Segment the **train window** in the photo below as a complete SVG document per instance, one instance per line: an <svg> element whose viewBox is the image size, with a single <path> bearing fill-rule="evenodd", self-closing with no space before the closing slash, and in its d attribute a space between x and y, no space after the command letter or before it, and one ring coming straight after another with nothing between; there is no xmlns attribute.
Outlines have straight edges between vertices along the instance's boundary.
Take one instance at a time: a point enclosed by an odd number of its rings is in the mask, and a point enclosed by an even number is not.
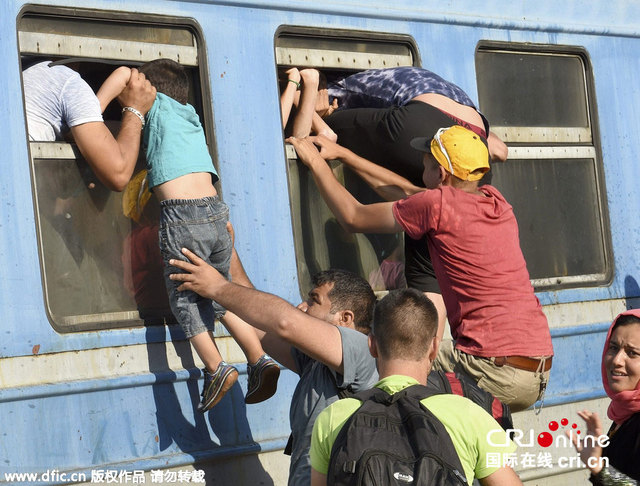
<svg viewBox="0 0 640 486"><path fill-rule="evenodd" d="M293 146L287 145L287 154L289 185L297 265L302 295L306 295L311 288L311 276L320 271L332 268L347 269L366 278L377 292L404 286L403 264L404 260L402 234L394 235L379 235L351 234L344 231L322 198L308 169L298 161ZM332 161L331 165L338 180L361 201L371 198L372 202L378 200L376 195L371 192L358 177L337 161Z"/></svg>
<svg viewBox="0 0 640 486"><path fill-rule="evenodd" d="M34 198L46 307L53 326L61 332L81 331L173 322L162 275L162 263L157 241L157 204L153 197L145 204L135 183L142 179L136 178L123 193L111 192L99 182L73 143L31 141L29 145ZM18 37L23 70L38 62L47 60L65 62L73 60L73 66L95 91L116 65L136 66L159 57L171 58L185 66L190 82L190 102L199 114L211 147L213 139L210 104L202 101L208 98L206 72L197 25L191 20L141 15L132 20L131 15L71 9L32 6L22 13L18 21ZM115 100L103 115L106 125L115 132L120 122L120 109ZM144 167L144 160L139 160L139 168Z"/></svg>
<svg viewBox="0 0 640 486"><path fill-rule="evenodd" d="M290 201L299 281L302 296L311 289L311 275L331 267L350 270L362 276L370 282L376 292L404 286L402 235L379 235L349 234L344 231L322 199L308 169L299 162L292 146L287 145L286 150ZM368 32L335 31L286 28L275 37L276 61L279 69L291 67L313 67L318 69L330 79L371 68L420 65L413 39L406 36L377 34ZM336 160L331 163L337 178L362 202L371 202L380 200L361 179Z"/></svg>
<svg viewBox="0 0 640 486"><path fill-rule="evenodd" d="M481 44L475 54L480 108L492 123L492 130L509 145L509 160L504 164L493 164L493 182L513 206L519 222L521 244L534 286L539 290L550 288L606 284L612 276L609 235L602 164L597 142L598 136L592 73L586 53L581 49L544 46L519 46L496 44Z"/></svg>

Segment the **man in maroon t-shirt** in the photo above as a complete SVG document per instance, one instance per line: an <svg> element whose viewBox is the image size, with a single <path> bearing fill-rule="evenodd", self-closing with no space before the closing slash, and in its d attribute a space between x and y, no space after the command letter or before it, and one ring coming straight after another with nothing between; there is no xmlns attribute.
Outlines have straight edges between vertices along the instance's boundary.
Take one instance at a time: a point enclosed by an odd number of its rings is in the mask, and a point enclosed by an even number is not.
<svg viewBox="0 0 640 486"><path fill-rule="evenodd" d="M478 181L489 168L489 157L485 142L476 134L460 126L439 129L434 139L414 139L411 146L425 152L423 181L428 190L399 201L362 205L335 179L331 170L310 141L290 139L301 160L309 167L323 197L343 227L352 232L383 233L403 231L416 240L426 235L435 270L442 292L454 342L443 342L434 368L449 371L464 371L476 379L479 385L511 406L513 411L525 409L541 397L547 384L553 351L547 320L534 293L519 244L518 229L512 208L495 188L486 185L479 188Z"/></svg>

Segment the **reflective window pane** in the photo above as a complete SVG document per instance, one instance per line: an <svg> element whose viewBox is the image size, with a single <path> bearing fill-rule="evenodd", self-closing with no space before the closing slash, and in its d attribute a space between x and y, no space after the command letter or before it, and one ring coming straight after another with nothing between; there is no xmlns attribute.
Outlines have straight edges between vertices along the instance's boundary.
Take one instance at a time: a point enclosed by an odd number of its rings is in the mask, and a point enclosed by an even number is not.
<svg viewBox="0 0 640 486"><path fill-rule="evenodd" d="M546 55L517 52L496 52L478 51L476 59L479 98L482 111L493 125L503 126L552 127L584 127L589 126L583 64L580 56Z"/></svg>
<svg viewBox="0 0 640 486"><path fill-rule="evenodd" d="M605 260L600 219L599 197L593 159L547 159L543 160L510 160L506 163L493 165L493 184L498 188L513 207L519 226L521 247L532 279L572 276L601 273L605 265Z"/></svg>
<svg viewBox="0 0 640 486"><path fill-rule="evenodd" d="M497 131L505 135L510 147L510 158L505 164L492 164L493 183L513 206L519 224L521 245L534 286L539 289L562 286L602 285L611 277L610 238L606 214L606 202L600 156L593 142L596 135L594 103L591 99L592 76L586 55L578 48L561 50L553 45L543 52L540 46L481 46L476 55L477 81L481 108Z"/></svg>
<svg viewBox="0 0 640 486"><path fill-rule="evenodd" d="M34 162L39 224L47 305L51 316L56 325L69 330L76 329L99 328L107 313L110 327L115 321L121 325L141 318L156 321L163 318L171 319L162 276L162 263L158 246L156 209L158 204L152 199L138 224L123 215L122 193L111 192L99 183L94 183L95 178L84 161L39 159Z"/></svg>
<svg viewBox="0 0 640 486"><path fill-rule="evenodd" d="M352 234L344 231L322 198L308 169L295 159L288 159L289 188L292 211L297 262L302 295L306 295L311 288L311 278L315 273L331 268L338 268L348 270L363 276L376 291L407 287L404 277L404 256L402 235L378 235ZM360 178L335 161L333 167L336 176L356 198L363 202L380 201Z"/></svg>

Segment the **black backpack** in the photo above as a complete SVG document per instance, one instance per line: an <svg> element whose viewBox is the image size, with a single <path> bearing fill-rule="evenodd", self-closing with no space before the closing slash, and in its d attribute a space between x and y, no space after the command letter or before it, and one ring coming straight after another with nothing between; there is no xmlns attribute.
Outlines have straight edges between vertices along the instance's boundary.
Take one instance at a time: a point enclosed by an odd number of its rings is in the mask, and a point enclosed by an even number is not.
<svg viewBox="0 0 640 486"><path fill-rule="evenodd" d="M462 465L450 437L443 424L427 409L419 401L439 393L420 385L413 385L393 395L377 388L357 393L352 397L362 401L362 405L347 421L339 432L332 449L327 477L327 485L408 486L466 486L467 482Z"/></svg>

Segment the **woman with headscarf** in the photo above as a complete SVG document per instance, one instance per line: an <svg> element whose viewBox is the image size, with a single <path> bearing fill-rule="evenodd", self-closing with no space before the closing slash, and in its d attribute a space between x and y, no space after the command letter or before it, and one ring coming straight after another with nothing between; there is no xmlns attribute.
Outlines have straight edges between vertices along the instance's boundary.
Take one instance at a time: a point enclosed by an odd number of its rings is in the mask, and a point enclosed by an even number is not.
<svg viewBox="0 0 640 486"><path fill-rule="evenodd" d="M606 413L613 422L608 433L608 444L603 449L597 441L572 437L575 446L583 461L591 471L590 481L596 485L637 485L640 478L640 310L630 310L619 315L613 322L609 330L604 347L601 368L603 385L607 394L612 400ZM598 437L602 436L602 424L597 414L585 410L577 414L586 421L587 428L587 436Z"/></svg>

